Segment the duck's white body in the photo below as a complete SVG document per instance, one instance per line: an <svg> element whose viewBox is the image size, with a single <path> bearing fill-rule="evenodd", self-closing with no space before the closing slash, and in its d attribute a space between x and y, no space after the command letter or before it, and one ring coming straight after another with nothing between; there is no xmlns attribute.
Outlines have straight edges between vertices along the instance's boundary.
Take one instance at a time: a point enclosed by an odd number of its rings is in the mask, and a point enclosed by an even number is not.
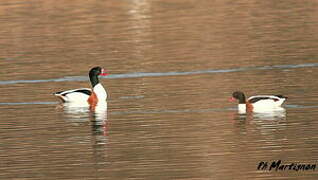
<svg viewBox="0 0 318 180"><path fill-rule="evenodd" d="M58 92L54 94L56 96L60 98L63 102L68 103L76 104L80 104L84 105L89 103L89 98L94 94L97 96L98 102L106 102L107 98L107 93L104 87L99 83L98 84L94 86L93 90L92 90L88 88L82 88L64 91Z"/></svg>
<svg viewBox="0 0 318 180"><path fill-rule="evenodd" d="M92 90L88 88L78 88L80 89L75 89L64 91L58 92L54 94L56 96L63 100L63 102L75 102L73 103L87 102L88 98L89 98L91 93L92 93ZM85 92L90 92L88 93L83 93Z"/></svg>
<svg viewBox="0 0 318 180"><path fill-rule="evenodd" d="M239 99L238 109L239 113L244 113L248 111L259 112L264 112L269 111L280 110L282 109L281 105L284 103L287 98L287 97L280 95L262 95L252 96L245 100L245 95L241 92L237 92L233 93L233 95L234 98Z"/></svg>
<svg viewBox="0 0 318 180"><path fill-rule="evenodd" d="M259 95L255 96L252 96L247 99L247 101L251 103L254 109L274 109L280 107L285 102L286 98L280 97L273 95ZM265 98L260 100L259 100L253 103L253 99L257 99L260 98Z"/></svg>

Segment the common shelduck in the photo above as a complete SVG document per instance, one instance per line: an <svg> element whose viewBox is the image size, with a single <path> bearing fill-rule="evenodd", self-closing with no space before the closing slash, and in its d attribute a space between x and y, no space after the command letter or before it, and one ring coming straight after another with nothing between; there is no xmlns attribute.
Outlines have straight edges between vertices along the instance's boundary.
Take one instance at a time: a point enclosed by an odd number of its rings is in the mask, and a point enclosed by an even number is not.
<svg viewBox="0 0 318 180"><path fill-rule="evenodd" d="M104 76L108 75L105 71L105 70L100 67L93 67L89 72L89 76L92 87L92 89L86 88L82 88L64 91L60 91L53 94L56 96L60 99L65 103L79 104L82 105L95 105L98 103L102 103L106 102L107 96L106 90L104 88L100 82L98 76Z"/></svg>
<svg viewBox="0 0 318 180"><path fill-rule="evenodd" d="M286 97L282 95L262 95L252 96L247 99L246 98L244 93L239 91L235 91L237 92L233 92L232 96L229 101L233 101L237 100L239 101L238 108L239 112L243 112L260 111L269 111L281 108L281 106L287 98L288 97Z"/></svg>

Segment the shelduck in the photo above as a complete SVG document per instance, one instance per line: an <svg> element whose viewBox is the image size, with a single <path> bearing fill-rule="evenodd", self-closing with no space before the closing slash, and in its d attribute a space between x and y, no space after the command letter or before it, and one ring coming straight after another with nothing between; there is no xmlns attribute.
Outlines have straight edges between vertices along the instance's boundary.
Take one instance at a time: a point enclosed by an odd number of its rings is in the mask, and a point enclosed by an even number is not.
<svg viewBox="0 0 318 180"><path fill-rule="evenodd" d="M100 67L93 67L89 72L89 77L92 87L92 89L88 88L82 88L64 91L60 91L53 94L60 99L65 103L69 103L83 105L87 104L93 106L91 105L95 105L98 103L106 103L107 95L106 91L100 82L98 76L104 76L108 75L105 71L105 70Z"/></svg>
<svg viewBox="0 0 318 180"><path fill-rule="evenodd" d="M244 93L240 91L235 91L237 92L233 92L232 96L230 99L232 102L236 100L240 101L239 102L238 107L239 112L243 112L262 111L269 111L277 109L280 109L282 104L284 103L287 98L286 96L280 95L260 95L252 96L247 99L246 98Z"/></svg>

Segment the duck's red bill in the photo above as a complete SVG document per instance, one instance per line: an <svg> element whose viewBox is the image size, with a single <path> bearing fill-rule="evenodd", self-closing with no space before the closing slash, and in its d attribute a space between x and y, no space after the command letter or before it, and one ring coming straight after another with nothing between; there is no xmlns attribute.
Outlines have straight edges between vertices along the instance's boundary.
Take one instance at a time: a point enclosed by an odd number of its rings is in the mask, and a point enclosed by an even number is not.
<svg viewBox="0 0 318 180"><path fill-rule="evenodd" d="M231 97L231 99L230 97L228 101L230 102L234 102L236 99L233 97Z"/></svg>
<svg viewBox="0 0 318 180"><path fill-rule="evenodd" d="M102 71L100 75L101 76L106 76L110 74L108 73L106 73L104 69L102 69Z"/></svg>

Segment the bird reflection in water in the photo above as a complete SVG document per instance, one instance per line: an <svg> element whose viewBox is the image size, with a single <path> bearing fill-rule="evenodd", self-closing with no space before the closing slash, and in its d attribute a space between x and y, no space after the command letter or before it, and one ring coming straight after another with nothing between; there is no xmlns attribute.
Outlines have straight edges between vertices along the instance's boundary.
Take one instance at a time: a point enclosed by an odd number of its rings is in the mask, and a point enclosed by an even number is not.
<svg viewBox="0 0 318 180"><path fill-rule="evenodd" d="M236 113L235 120L243 120L241 119L248 120L277 120L284 119L286 116L286 112L285 108L281 107L277 108L268 110L262 110L251 112L244 112L238 111L238 113Z"/></svg>
<svg viewBox="0 0 318 180"><path fill-rule="evenodd" d="M70 103L65 103L58 106L59 109L63 109L64 113L64 114L67 118L67 120L73 123L80 123L89 122L91 123L92 131L93 135L98 136L102 135L107 137L108 133L108 126L109 124L107 120L107 102L103 102L105 103L98 103L95 105L82 104L82 105Z"/></svg>
<svg viewBox="0 0 318 180"><path fill-rule="evenodd" d="M100 172L100 169L103 169L105 165L105 162L108 162L108 150L109 146L108 145L109 141L108 137L109 123L107 120L107 102L103 103L99 103L93 106L85 105L87 104L81 105L69 103L65 103L58 106L59 109L63 109L63 116L66 117L66 121L78 126L79 125L83 125L87 128L87 123L89 123L91 127L91 134L87 136L88 135L81 136L77 135L76 141L82 143L88 143L87 138L91 138L89 143L92 147L92 158L94 159L94 163L93 168L95 169L96 173Z"/></svg>
<svg viewBox="0 0 318 180"><path fill-rule="evenodd" d="M240 112L234 114L233 119L234 125L242 131L246 133L247 129L246 128L254 127L257 129L259 129L262 134L266 135L270 134L276 130L281 128L281 127L286 125L286 112L285 108L280 107L275 109L261 111L244 113Z"/></svg>

